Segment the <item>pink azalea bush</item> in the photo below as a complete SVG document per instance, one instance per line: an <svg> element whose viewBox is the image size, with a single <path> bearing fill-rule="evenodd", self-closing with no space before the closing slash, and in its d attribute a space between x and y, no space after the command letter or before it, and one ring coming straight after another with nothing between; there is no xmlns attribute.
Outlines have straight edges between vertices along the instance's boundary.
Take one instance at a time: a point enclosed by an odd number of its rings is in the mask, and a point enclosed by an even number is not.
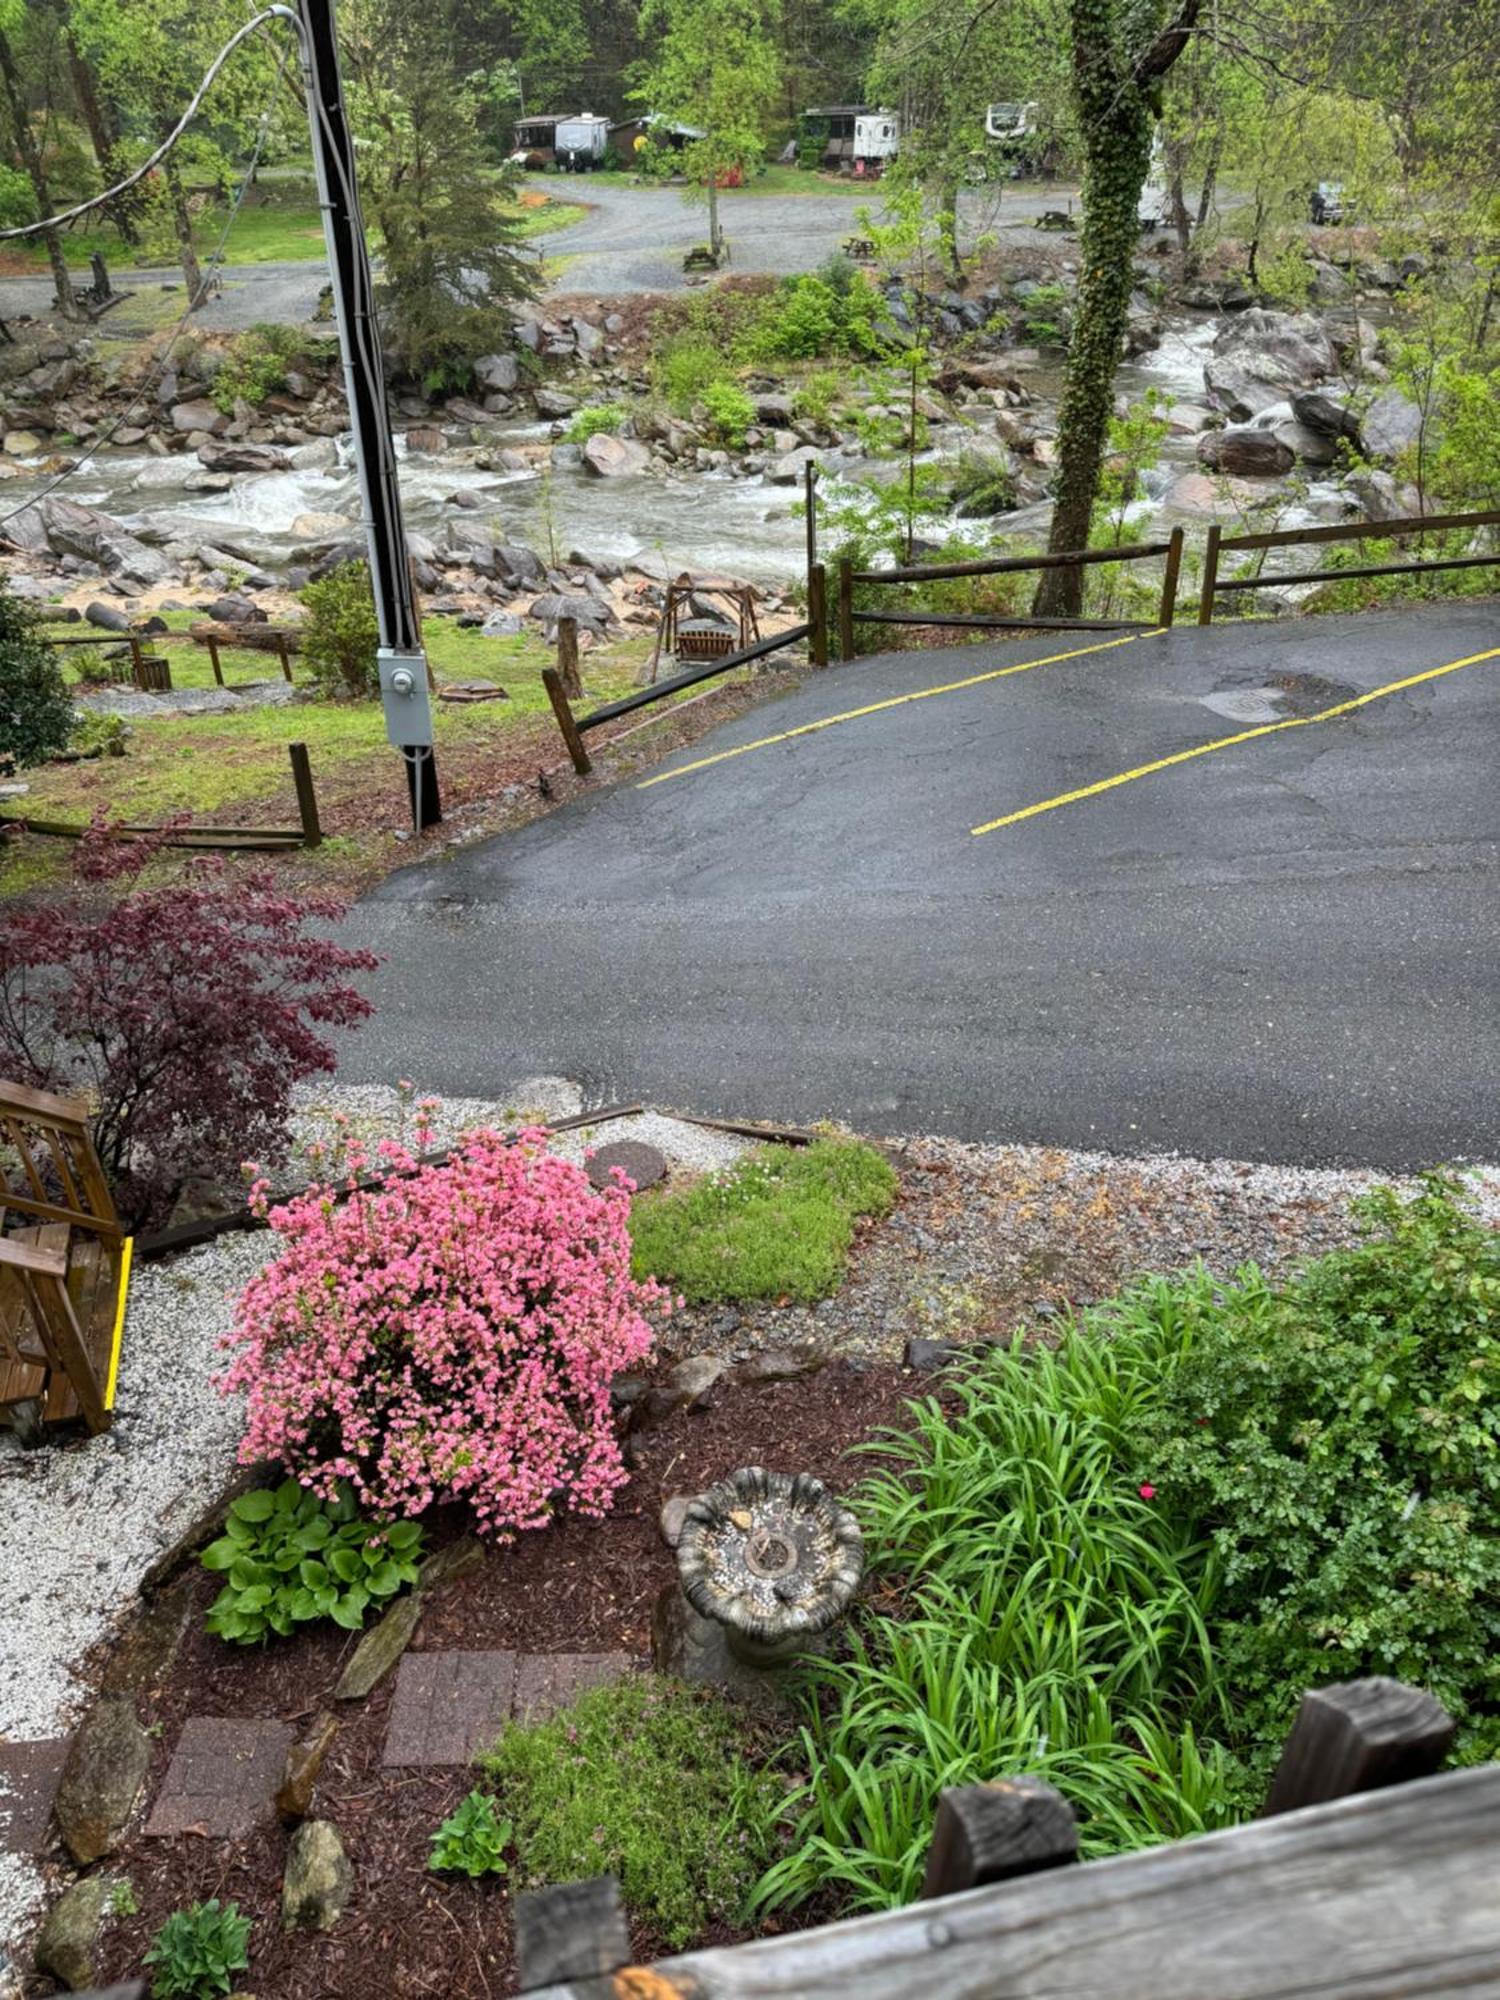
<svg viewBox="0 0 1500 2000"><path fill-rule="evenodd" d="M269 1212L285 1248L245 1290L229 1345L236 1352L220 1386L248 1395L249 1424L240 1460L272 1459L327 1498L347 1479L361 1507L381 1517L411 1517L444 1500L468 1501L482 1529L502 1539L547 1522L558 1508L602 1516L626 1476L611 1415L610 1380L650 1353L653 1335L642 1310L669 1302L659 1286L631 1278L627 1187L595 1191L579 1168L544 1151L545 1133L530 1130L515 1144L481 1129L459 1140L446 1165L422 1167L395 1141L380 1142L381 1183L373 1190L353 1190L366 1162L356 1146L345 1155L347 1200L325 1181ZM252 1188L252 1202L265 1205L264 1181Z"/></svg>

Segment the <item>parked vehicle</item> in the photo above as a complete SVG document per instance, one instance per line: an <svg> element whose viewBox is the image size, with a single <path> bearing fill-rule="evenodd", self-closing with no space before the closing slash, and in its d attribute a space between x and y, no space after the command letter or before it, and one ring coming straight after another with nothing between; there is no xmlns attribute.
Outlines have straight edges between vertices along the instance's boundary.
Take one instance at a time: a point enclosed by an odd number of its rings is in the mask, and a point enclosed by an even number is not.
<svg viewBox="0 0 1500 2000"><path fill-rule="evenodd" d="M550 167L555 161L555 135L559 119L555 116L548 115L517 119L513 129L513 149L509 157L512 163L533 169Z"/></svg>
<svg viewBox="0 0 1500 2000"><path fill-rule="evenodd" d="M1352 205L1347 201L1343 183L1321 182L1313 188L1309 204L1311 221L1316 225L1336 225L1346 221Z"/></svg>
<svg viewBox="0 0 1500 2000"><path fill-rule="evenodd" d="M608 119L600 115L583 112L573 116L561 118L557 121L554 144L557 165L564 171L581 172L595 169L602 165L609 143L610 128Z"/></svg>
<svg viewBox="0 0 1500 2000"><path fill-rule="evenodd" d="M826 170L847 171L859 178L879 174L887 162L899 154L900 120L895 111L862 105L839 105L809 108L802 115L798 156L805 165L817 165Z"/></svg>

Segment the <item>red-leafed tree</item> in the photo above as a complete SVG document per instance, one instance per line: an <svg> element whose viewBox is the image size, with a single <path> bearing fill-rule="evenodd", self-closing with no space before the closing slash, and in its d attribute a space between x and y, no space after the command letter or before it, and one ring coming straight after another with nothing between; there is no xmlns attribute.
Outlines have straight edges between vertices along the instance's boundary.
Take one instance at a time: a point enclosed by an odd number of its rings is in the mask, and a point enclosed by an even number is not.
<svg viewBox="0 0 1500 2000"><path fill-rule="evenodd" d="M337 920L344 906L328 896L286 893L268 870L232 870L212 858L195 859L166 880L142 880L145 869L163 858L161 841L119 842L98 821L78 846L75 893L54 904L12 907L0 914L0 1072L34 1087L84 1096L92 1108L97 1147L123 1213L134 1227L161 1224L189 1180L228 1181L247 1158L273 1162L284 1155L292 1088L302 1079L335 1069L335 1051L318 1029L356 1026L373 1011L350 977L379 963L372 953L343 947L312 927Z"/></svg>

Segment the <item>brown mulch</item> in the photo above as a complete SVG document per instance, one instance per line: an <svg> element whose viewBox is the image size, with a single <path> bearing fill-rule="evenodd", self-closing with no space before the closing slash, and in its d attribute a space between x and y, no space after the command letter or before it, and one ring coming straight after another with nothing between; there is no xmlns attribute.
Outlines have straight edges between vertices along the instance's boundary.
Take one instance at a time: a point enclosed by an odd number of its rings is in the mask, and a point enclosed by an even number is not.
<svg viewBox="0 0 1500 2000"><path fill-rule="evenodd" d="M282 1934L279 1893L289 1834L272 1821L240 1840L133 1837L106 1866L131 1881L139 1913L107 1924L99 1971L101 1985L137 1974L149 1942L171 1911L217 1895L252 1918L251 1969L239 1983L260 2000L325 2000L325 1996L442 1994L449 2000L496 2000L515 1991L509 1896L503 1884L438 1878L425 1870L430 1834L471 1787L465 1770L385 1769L380 1762L394 1674L363 1703L347 1705L311 1809L337 1827L355 1871L355 1900L330 1934ZM722 1392L705 1412L679 1413L629 1441L633 1477L603 1523L572 1517L487 1554L483 1563L435 1589L413 1649L512 1649L538 1652L628 1651L648 1661L652 1604L677 1573L657 1526L663 1499L700 1490L742 1463L808 1470L845 1489L860 1475L848 1448L902 1419L904 1402L932 1385L898 1368L835 1364L810 1377ZM202 1619L219 1581L194 1565L170 1591L188 1613L185 1636L171 1663L135 1695L140 1718L157 1737L147 1794L154 1798L184 1722L193 1715L281 1719L300 1732L330 1694L356 1639L330 1625L260 1650L229 1648L204 1632ZM456 1509L429 1518L429 1550L464 1533L468 1520ZM639 1929L632 1942L639 1961L662 1956L661 1942Z"/></svg>

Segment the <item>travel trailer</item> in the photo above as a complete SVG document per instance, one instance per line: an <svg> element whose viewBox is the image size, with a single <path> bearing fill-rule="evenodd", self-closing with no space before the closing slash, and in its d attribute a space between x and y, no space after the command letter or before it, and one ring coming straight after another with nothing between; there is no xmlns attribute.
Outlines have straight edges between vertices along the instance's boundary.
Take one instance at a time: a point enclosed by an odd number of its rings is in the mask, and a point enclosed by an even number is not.
<svg viewBox="0 0 1500 2000"><path fill-rule="evenodd" d="M559 118L556 125L554 144L556 162L563 170L581 172L601 166L609 146L609 120L601 115L583 112L573 116Z"/></svg>
<svg viewBox="0 0 1500 2000"><path fill-rule="evenodd" d="M805 162L809 150L821 139L823 145L817 162L825 169L848 171L857 176L878 175L899 152L900 120L895 111L862 105L836 105L810 108L802 114L803 147L799 149Z"/></svg>

